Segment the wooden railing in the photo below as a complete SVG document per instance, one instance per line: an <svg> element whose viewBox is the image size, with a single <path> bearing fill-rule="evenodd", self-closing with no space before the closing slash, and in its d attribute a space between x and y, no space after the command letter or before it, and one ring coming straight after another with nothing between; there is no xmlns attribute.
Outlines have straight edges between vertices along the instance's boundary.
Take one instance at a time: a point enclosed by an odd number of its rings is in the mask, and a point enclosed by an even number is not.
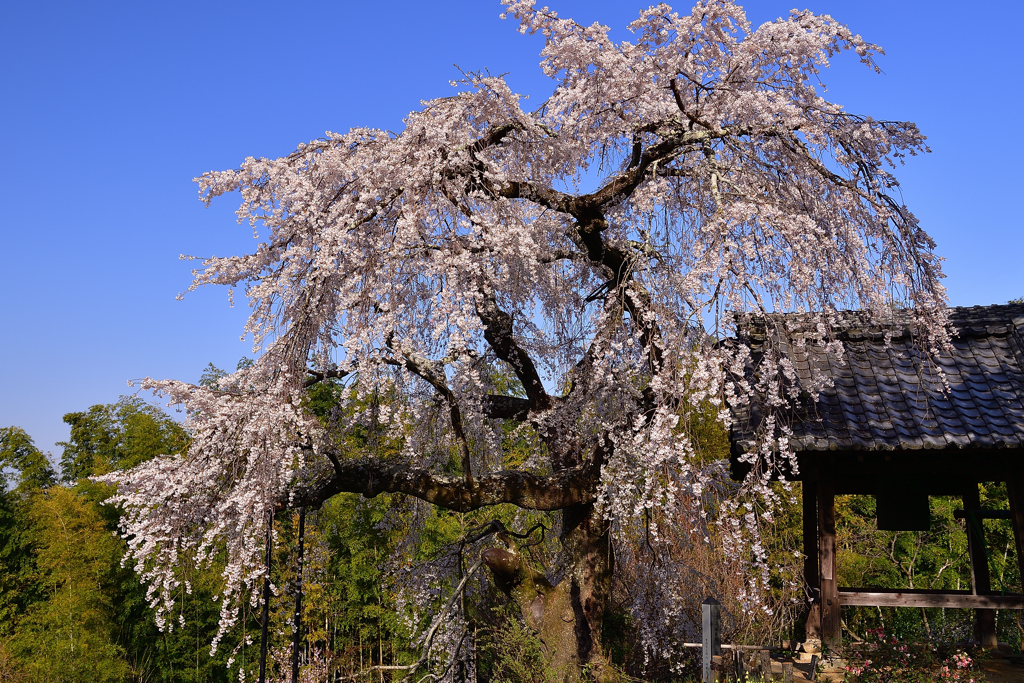
<svg viewBox="0 0 1024 683"><path fill-rule="evenodd" d="M743 652L759 651L752 672L759 673L764 681L772 681L773 672L771 652L783 649L774 647L731 644L723 644L720 639L721 629L721 607L719 602L709 597L702 604L702 643L683 643L684 647L698 647L702 649L702 683L713 683L717 677L723 681L728 673L737 681L746 681L748 670ZM781 664L782 683L793 683L794 662L784 660ZM809 678L813 681L817 664L818 656L813 654L809 663ZM722 653L729 650L728 656Z"/></svg>
<svg viewBox="0 0 1024 683"><path fill-rule="evenodd" d="M1024 594L975 594L969 591L910 589L838 588L840 606L917 607L932 608L1024 610ZM702 648L702 683L712 683L718 674L728 673L738 680L745 680L747 669L743 652L760 651L752 670L760 673L766 681L772 679L772 664L771 653L785 648L721 643L721 606L714 598L708 598L702 604L702 643L683 643L684 647ZM782 665L783 682L790 683L793 679L793 663L784 661ZM813 681L817 660L816 654L810 660L809 677Z"/></svg>

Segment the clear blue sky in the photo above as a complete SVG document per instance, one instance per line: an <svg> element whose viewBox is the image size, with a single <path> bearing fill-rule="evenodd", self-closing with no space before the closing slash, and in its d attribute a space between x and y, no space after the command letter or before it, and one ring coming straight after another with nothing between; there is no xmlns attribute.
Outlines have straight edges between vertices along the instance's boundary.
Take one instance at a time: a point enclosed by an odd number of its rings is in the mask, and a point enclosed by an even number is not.
<svg viewBox="0 0 1024 683"><path fill-rule="evenodd" d="M0 426L21 425L48 451L68 434L61 415L118 399L129 379L150 376L196 380L208 361L229 369L251 346L239 338L247 307L228 308L227 291L207 290L174 300L190 284L189 266L178 254L224 255L250 249L251 232L235 224L230 197L204 210L190 179L208 170L232 168L247 156L278 156L325 132L363 125L399 129L403 116L424 99L449 93L455 67L507 72L512 87L540 102L551 87L537 67L540 38L520 36L491 0L452 2L71 2L6 2L0 26L0 183L6 208L0 215L4 259L0 277L6 295L0 327ZM913 160L900 172L905 200L938 242L953 305L993 304L1024 295L1019 177L1014 162L1024 157L1021 45L1022 3L1005 1L983 2L801 0L800 7L833 16L888 52L879 60L885 74L877 77L848 56L823 75L833 98L854 112L919 123L934 153ZM609 24L616 39L629 38L624 27L649 0L573 0L549 3L564 16ZM794 1L758 0L745 5L755 25L787 13Z"/></svg>

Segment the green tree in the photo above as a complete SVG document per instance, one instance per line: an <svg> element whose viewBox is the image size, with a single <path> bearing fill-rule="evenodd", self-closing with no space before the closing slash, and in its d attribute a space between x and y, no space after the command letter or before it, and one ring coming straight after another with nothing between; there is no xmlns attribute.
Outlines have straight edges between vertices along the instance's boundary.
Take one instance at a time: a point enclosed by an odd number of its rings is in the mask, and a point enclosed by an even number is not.
<svg viewBox="0 0 1024 683"><path fill-rule="evenodd" d="M149 600L132 567L121 567L120 562L127 548L123 541L116 539L117 555L109 565L105 581L107 594L119 606L113 617L114 641L121 649L136 678L164 681L219 681L228 679L225 648L221 648L213 658L209 654L209 644L217 631L219 611L213 597L221 589L218 568L188 571L185 578L193 590L182 592L172 620L162 632L157 626ZM137 465L159 455L182 452L188 445L188 435L180 425L160 409L136 397L122 397L117 403L91 406L88 410L66 414L63 420L72 427L68 441L60 444L64 449L61 459L62 480L70 484L92 504L92 509L103 518L111 538L118 529L120 510L103 504L113 491L109 487L89 481L87 477ZM211 365L206 374L220 372Z"/></svg>
<svg viewBox="0 0 1024 683"><path fill-rule="evenodd" d="M89 502L72 490L58 486L54 486L34 497L29 514L38 545L36 564L45 593L45 600L33 604L19 624L12 643L34 680L50 682L122 681L130 671L122 649L114 640L113 596L107 583L111 568L117 564L121 555L118 539L111 535L103 519Z"/></svg>
<svg viewBox="0 0 1024 683"><path fill-rule="evenodd" d="M116 404L93 405L86 412L75 412L64 415L63 421L72 427L69 440L58 444L64 448L61 458L61 477L64 482L71 483L86 477L132 467L159 454L181 452L189 440L183 428L161 410L136 397L122 397Z"/></svg>
<svg viewBox="0 0 1024 683"><path fill-rule="evenodd" d="M218 612L213 596L222 588L218 570L193 570L187 577L193 591L182 593L171 629L159 631L144 587L139 582L132 566L120 566L127 546L116 534L120 510L103 504L112 491L109 487L89 481L86 477L115 468L133 466L163 453L181 451L187 442L187 434L166 413L136 398L123 398L114 404L96 405L64 417L73 429L61 459L61 478L67 486L56 486L57 475L49 459L20 427L0 429L0 461L4 485L0 493L0 674L24 674L27 680L83 680L226 681L229 677L225 647L214 657L209 656L209 644L217 630Z"/></svg>
<svg viewBox="0 0 1024 683"><path fill-rule="evenodd" d="M35 558L32 542L32 534L27 512L32 497L53 484L56 476L47 456L37 448L28 434L17 426L0 429L0 637L10 635L16 621L29 605L41 598L40 587L36 579Z"/></svg>
<svg viewBox="0 0 1024 683"><path fill-rule="evenodd" d="M29 435L21 428L12 426L0 429L0 481L6 490L8 483L13 483L22 494L34 490L44 489L56 482L56 475L46 454L38 449ZM5 472L14 477L17 481L9 481L9 476Z"/></svg>

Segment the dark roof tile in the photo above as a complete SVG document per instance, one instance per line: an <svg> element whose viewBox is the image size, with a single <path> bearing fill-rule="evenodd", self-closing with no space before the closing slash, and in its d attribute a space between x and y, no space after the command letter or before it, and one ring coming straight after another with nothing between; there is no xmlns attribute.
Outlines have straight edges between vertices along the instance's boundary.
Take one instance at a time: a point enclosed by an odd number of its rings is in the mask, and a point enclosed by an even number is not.
<svg viewBox="0 0 1024 683"><path fill-rule="evenodd" d="M823 348L810 341L801 349L791 344L781 344L797 371L798 384L808 383L812 369L830 376L834 384L822 391L815 405L808 405L792 418L793 446L799 450L959 448L1020 446L1024 439L1024 305L1007 305L951 309L951 321L957 331L950 348L931 358L926 343L911 337L906 322L893 324L891 345L885 346L885 330L857 311L837 313L839 324L832 333L845 344L845 362L825 354ZM742 318L738 335L756 358L765 344L766 319ZM748 407L738 410L732 439L742 448L751 447L755 427L750 416L764 412ZM771 336L778 341L779 330L784 327L799 335L807 315L772 315Z"/></svg>

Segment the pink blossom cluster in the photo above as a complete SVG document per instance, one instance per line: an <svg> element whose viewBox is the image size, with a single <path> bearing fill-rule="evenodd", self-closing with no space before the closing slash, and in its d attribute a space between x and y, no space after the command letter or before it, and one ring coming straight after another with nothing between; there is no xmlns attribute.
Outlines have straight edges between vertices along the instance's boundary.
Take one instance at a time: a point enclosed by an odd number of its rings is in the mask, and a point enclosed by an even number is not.
<svg viewBox="0 0 1024 683"><path fill-rule="evenodd" d="M974 661L966 652L958 651L945 662L941 667L939 671L939 680L961 683L975 683L977 679L971 671L974 665Z"/></svg>

